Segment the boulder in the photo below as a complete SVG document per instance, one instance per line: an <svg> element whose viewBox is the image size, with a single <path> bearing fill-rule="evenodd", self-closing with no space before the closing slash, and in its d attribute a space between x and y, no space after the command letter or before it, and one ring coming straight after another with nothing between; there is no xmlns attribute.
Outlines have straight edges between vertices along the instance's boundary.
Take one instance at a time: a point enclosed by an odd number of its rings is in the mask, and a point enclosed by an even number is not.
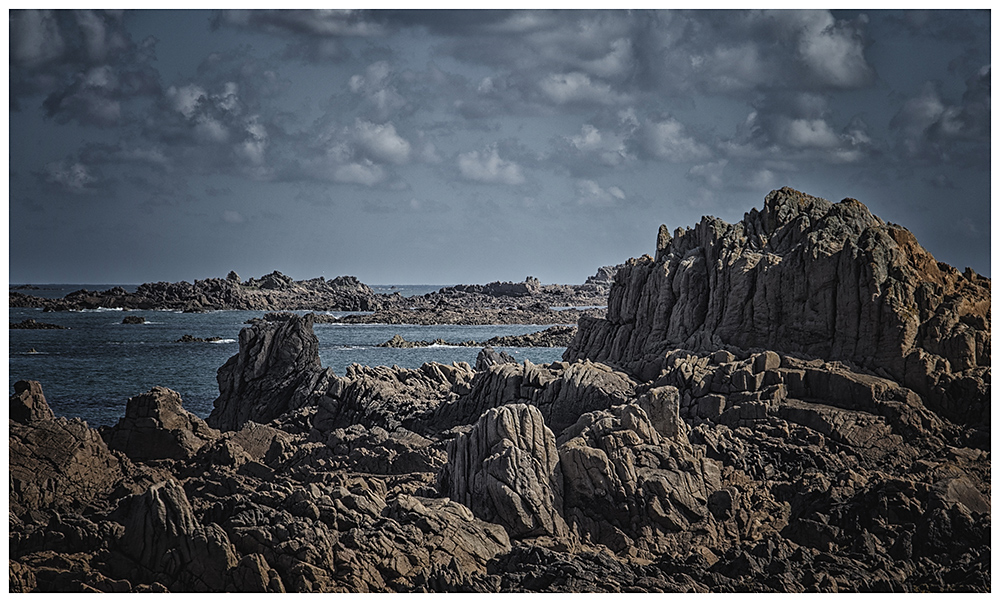
<svg viewBox="0 0 1000 602"><path fill-rule="evenodd" d="M12 419L9 423L9 456L10 506L12 513L19 514L34 509L56 509L79 508L102 501L120 482L124 476L122 463L110 450L97 432L78 419L54 418L37 383L32 381L19 381L15 386L16 394L11 398Z"/></svg>
<svg viewBox="0 0 1000 602"><path fill-rule="evenodd" d="M559 458L552 432L545 426L540 411L535 407L522 404L514 404L491 409L482 416L468 433L460 435L448 445L449 462L438 478L443 494L468 507L479 518L502 525L513 538L519 539L532 536L565 536L569 532L560 514L562 506L562 475L558 466Z"/></svg>
<svg viewBox="0 0 1000 602"><path fill-rule="evenodd" d="M178 393L163 387L155 387L147 393L130 398L127 403L125 416L114 426L105 432L105 438L109 447L122 452L135 462L166 459L185 460L191 458L201 447L219 437L219 432L211 428L203 420L182 408L182 399Z"/></svg>

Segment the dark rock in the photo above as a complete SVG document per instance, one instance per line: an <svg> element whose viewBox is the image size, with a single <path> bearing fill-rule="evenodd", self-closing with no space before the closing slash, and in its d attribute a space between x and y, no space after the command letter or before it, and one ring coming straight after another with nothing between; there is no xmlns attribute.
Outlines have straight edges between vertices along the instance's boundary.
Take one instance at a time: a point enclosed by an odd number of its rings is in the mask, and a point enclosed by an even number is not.
<svg viewBox="0 0 1000 602"><path fill-rule="evenodd" d="M311 405L327 390L334 375L331 370L322 368L318 353L318 340L312 330L313 318L311 313L282 323L264 322L242 329L239 336L240 352L229 359L218 371L220 395L214 402L214 408L207 421L209 425L222 430L237 430L249 421L267 422L288 411Z"/></svg>
<svg viewBox="0 0 1000 602"><path fill-rule="evenodd" d="M145 318L141 316L127 316L122 320L122 324L145 324L146 322Z"/></svg>
<svg viewBox="0 0 1000 602"><path fill-rule="evenodd" d="M55 418L44 397L41 384L36 381L22 381L15 382L14 387L15 394L10 397L9 412L9 418L16 422L25 424L40 420L49 420Z"/></svg>
<svg viewBox="0 0 1000 602"><path fill-rule="evenodd" d="M33 319L26 319L21 322L17 323L10 322L9 327L11 329L68 329L68 327L49 323L38 322Z"/></svg>
<svg viewBox="0 0 1000 602"><path fill-rule="evenodd" d="M219 432L211 428L201 419L183 409L180 394L162 387L155 387L147 393L130 398L127 403L125 416L104 434L109 448L120 451L134 461L146 461L164 459L186 460L193 456L202 446L219 437Z"/></svg>

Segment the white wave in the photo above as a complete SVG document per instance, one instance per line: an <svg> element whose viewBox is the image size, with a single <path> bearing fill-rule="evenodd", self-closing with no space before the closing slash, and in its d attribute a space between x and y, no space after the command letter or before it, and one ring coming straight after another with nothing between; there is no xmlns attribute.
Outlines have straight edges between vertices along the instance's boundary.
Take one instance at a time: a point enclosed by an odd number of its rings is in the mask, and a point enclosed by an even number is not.
<svg viewBox="0 0 1000 602"><path fill-rule="evenodd" d="M100 307L99 308L89 309L69 310L72 312L90 313L94 313L118 311L126 311L121 307L110 308Z"/></svg>
<svg viewBox="0 0 1000 602"><path fill-rule="evenodd" d="M226 338L227 339L223 339L216 341L209 341L212 343L219 344L223 344L234 343L238 341L236 339Z"/></svg>

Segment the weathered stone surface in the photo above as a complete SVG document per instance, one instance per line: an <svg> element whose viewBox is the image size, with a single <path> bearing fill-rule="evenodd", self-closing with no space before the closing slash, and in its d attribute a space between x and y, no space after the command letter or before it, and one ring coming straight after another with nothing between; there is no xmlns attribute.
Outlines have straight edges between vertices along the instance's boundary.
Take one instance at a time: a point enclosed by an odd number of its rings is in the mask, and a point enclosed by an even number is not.
<svg viewBox="0 0 1000 602"><path fill-rule="evenodd" d="M10 504L11 512L18 514L35 509L48 509L80 508L105 498L124 476L121 462L110 451L97 432L78 419L55 418L48 407L39 384L33 381L19 381L15 386L16 393L11 398L11 420L9 424L9 458Z"/></svg>
<svg viewBox="0 0 1000 602"><path fill-rule="evenodd" d="M202 446L218 437L220 432L211 428L201 419L183 408L180 394L163 387L155 387L147 393L130 398L127 403L125 416L104 435L109 448L121 451L134 461L144 461L164 459L186 460L195 454Z"/></svg>
<svg viewBox="0 0 1000 602"><path fill-rule="evenodd" d="M559 537L567 535L567 528L559 512L562 506L562 475L558 468L559 457L552 432L544 424L540 411L535 407L522 404L514 404L488 410L468 433L460 435L448 446L449 463L439 480L444 494L470 508L480 518L503 525L511 536L517 538L546 535Z"/></svg>
<svg viewBox="0 0 1000 602"><path fill-rule="evenodd" d="M228 573L238 565L238 558L225 532L216 524L203 526L194 515L184 489L173 480L156 483L146 493L124 498L114 516L124 525L124 533L119 543L120 551L136 565L132 573L134 580L155 579L173 591L222 591L226 590Z"/></svg>
<svg viewBox="0 0 1000 602"><path fill-rule="evenodd" d="M9 412L9 419L19 423L28 423L40 420L46 420L55 418L44 397L41 384L36 381L22 381L14 383L14 395L10 397Z"/></svg>
<svg viewBox="0 0 1000 602"><path fill-rule="evenodd" d="M312 313L283 322L260 322L240 331L240 352L229 359L218 371L220 395L214 402L214 408L207 421L209 425L222 430L236 430L249 421L265 423L286 412L315 403L316 398L326 391L333 376L332 370L321 368L318 352L318 340L312 330Z"/></svg>
<svg viewBox="0 0 1000 602"><path fill-rule="evenodd" d="M441 405L431 420L436 428L445 428L473 421L489 409L513 403L525 403L539 407L547 424L556 432L575 422L580 415L589 411L606 408L621 402L633 391L635 384L628 376L604 365L590 362L558 362L546 365L536 365L527 360L523 364L507 363L490 365L486 370L477 372L471 383L471 390L457 399Z"/></svg>
<svg viewBox="0 0 1000 602"><path fill-rule="evenodd" d="M929 406L943 416L968 424L981 424L988 415L988 387L990 324L989 280L970 271L964 273L934 260L903 227L883 222L853 198L835 204L786 188L769 193L762 212L753 208L739 224L729 224L715 218L704 218L694 229L678 230L668 242L661 232L657 258L632 259L619 273L610 295L606 320L581 318L579 333L564 355L567 360L587 358L625 366L647 378L655 377L656 356L671 346L711 352L727 344L746 349L762 348L820 358L847 360L868 368L885 370L890 377L924 396Z"/></svg>

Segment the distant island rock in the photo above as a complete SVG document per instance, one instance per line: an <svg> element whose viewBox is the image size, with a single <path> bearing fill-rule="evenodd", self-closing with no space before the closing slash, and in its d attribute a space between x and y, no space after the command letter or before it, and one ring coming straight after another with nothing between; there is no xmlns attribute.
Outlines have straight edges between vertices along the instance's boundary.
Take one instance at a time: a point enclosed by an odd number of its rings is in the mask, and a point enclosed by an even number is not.
<svg viewBox="0 0 1000 602"><path fill-rule="evenodd" d="M378 347L389 348L410 348L427 347L435 345L471 347L566 347L574 337L577 330L575 326L554 326L545 330L528 334L503 336L494 337L482 342L473 341L449 342L439 338L432 341L408 341L398 334L394 335L391 339L378 345Z"/></svg>
<svg viewBox="0 0 1000 602"><path fill-rule="evenodd" d="M224 339L221 337L211 337L205 338L195 337L189 334L185 334L174 342L181 343L191 343L204 342L213 343L222 341Z"/></svg>
<svg viewBox="0 0 1000 602"><path fill-rule="evenodd" d="M145 324L146 320L145 317L139 316L127 316L122 319L122 324Z"/></svg>
<svg viewBox="0 0 1000 602"><path fill-rule="evenodd" d="M175 283L156 282L140 285L133 294L118 286L99 293L80 289L60 299L39 298L12 291L9 295L10 307L37 307L47 311L111 308L200 312L217 310L304 311L337 311L368 312L343 319L344 323L433 324L542 324L575 323L580 315L601 316L606 301L608 288L603 282L578 285L542 284L530 275L524 282L494 282L483 285L457 285L419 296L404 297L399 294L378 294L353 276L341 276L328 281L323 277L299 281L275 271L260 278L243 280L233 271L224 279L217 278ZM558 312L551 308L588 308L584 310L570 309Z"/></svg>
<svg viewBox="0 0 1000 602"><path fill-rule="evenodd" d="M33 319L25 319L21 322L17 323L10 322L9 327L11 329L69 329L69 327L50 323L38 322Z"/></svg>

